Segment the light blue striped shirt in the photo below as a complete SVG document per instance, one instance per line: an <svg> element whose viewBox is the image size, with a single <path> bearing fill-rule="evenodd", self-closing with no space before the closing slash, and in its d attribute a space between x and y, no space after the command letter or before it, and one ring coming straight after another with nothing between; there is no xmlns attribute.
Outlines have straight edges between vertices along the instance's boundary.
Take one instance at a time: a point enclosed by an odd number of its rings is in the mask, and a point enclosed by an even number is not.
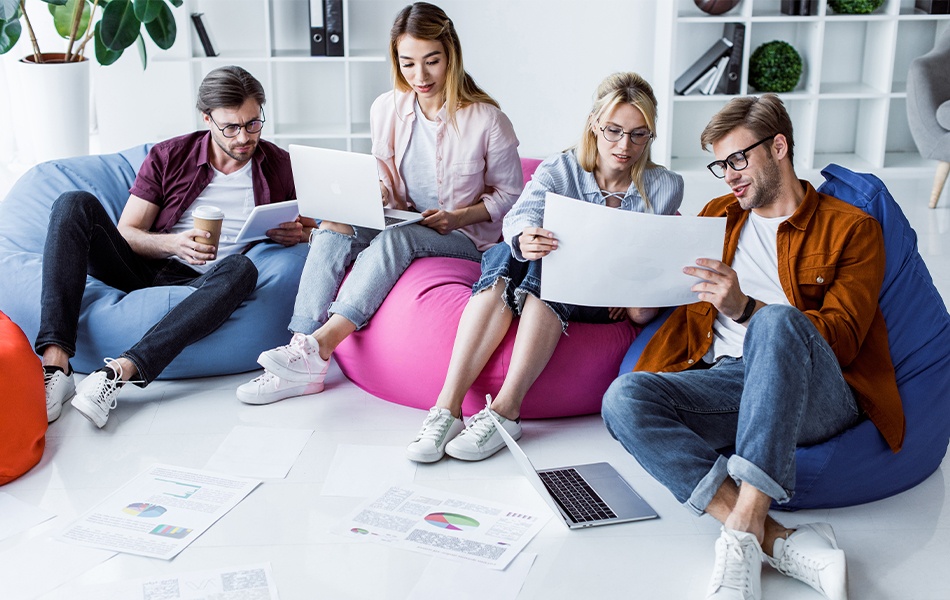
<svg viewBox="0 0 950 600"><path fill-rule="evenodd" d="M524 261L514 239L527 227L542 227L546 193L550 192L605 206L605 201L593 174L582 169L572 149L548 158L539 165L532 178L526 185L520 197L506 216L503 223L503 238L511 247L515 258ZM648 212L647 206L634 184L628 188L619 208L623 210L669 215L677 211L683 199L684 183L681 176L663 167L657 167L644 171L644 188L653 210Z"/></svg>

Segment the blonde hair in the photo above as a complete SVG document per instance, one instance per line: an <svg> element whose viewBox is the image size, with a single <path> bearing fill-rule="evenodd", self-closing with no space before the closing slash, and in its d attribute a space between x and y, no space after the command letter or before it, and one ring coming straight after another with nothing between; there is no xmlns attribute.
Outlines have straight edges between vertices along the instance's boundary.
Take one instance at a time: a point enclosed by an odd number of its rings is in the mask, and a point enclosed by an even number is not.
<svg viewBox="0 0 950 600"><path fill-rule="evenodd" d="M417 2L402 9L397 16L390 32L390 55L394 86L397 91L408 92L412 89L400 71L397 46L403 36L408 35L417 39L440 42L446 55L447 67L444 97L449 121L453 123L456 111L473 103L484 102L500 108L499 103L478 86L470 75L464 70L460 40L452 22L441 8L425 2Z"/></svg>
<svg viewBox="0 0 950 600"><path fill-rule="evenodd" d="M601 82L596 90L594 103L585 125L584 131L579 142L575 147L578 162L584 170L593 173L596 167L599 156L597 145L596 123L603 117L609 114L619 105L625 103L636 107L643 116L647 127L653 136L647 143L639 158L631 167L631 178L648 208L652 206L644 188L643 175L646 169L656 167L651 158L652 142L656 135L657 100L649 83L638 74L633 72L618 72L610 75Z"/></svg>

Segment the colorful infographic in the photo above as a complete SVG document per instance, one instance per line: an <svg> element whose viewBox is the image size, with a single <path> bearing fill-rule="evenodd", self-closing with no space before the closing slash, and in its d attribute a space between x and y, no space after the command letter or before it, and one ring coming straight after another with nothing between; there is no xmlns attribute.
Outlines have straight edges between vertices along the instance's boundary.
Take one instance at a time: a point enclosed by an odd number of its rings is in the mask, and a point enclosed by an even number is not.
<svg viewBox="0 0 950 600"><path fill-rule="evenodd" d="M165 508L158 505L146 503L134 503L129 505L122 509L124 513L139 517L143 517L147 518L160 516L166 512Z"/></svg>
<svg viewBox="0 0 950 600"><path fill-rule="evenodd" d="M465 531L474 529L479 526L479 522L469 517L459 514L443 512L433 513L426 516L424 520L431 525L440 528L455 531Z"/></svg>

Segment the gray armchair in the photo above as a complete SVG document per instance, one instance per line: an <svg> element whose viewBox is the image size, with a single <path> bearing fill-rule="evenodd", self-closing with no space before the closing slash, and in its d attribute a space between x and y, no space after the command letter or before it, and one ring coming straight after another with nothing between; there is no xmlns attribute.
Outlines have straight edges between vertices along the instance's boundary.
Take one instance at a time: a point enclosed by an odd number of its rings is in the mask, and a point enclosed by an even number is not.
<svg viewBox="0 0 950 600"><path fill-rule="evenodd" d="M946 28L936 41L935 46L930 52L913 60L909 67L907 78L907 108L910 131L921 155L925 158L939 161L929 204L930 208L935 208L950 170L950 28Z"/></svg>

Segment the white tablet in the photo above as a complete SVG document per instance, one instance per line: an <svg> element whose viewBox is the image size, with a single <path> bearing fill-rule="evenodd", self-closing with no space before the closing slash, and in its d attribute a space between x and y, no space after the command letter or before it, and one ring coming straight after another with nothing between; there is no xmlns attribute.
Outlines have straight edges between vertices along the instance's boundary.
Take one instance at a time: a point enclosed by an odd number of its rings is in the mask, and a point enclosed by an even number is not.
<svg viewBox="0 0 950 600"><path fill-rule="evenodd" d="M296 199L269 204L256 206L248 217L243 227L235 239L235 243L247 243L267 238L266 231L276 228L282 223L294 221L298 215L298 205Z"/></svg>

